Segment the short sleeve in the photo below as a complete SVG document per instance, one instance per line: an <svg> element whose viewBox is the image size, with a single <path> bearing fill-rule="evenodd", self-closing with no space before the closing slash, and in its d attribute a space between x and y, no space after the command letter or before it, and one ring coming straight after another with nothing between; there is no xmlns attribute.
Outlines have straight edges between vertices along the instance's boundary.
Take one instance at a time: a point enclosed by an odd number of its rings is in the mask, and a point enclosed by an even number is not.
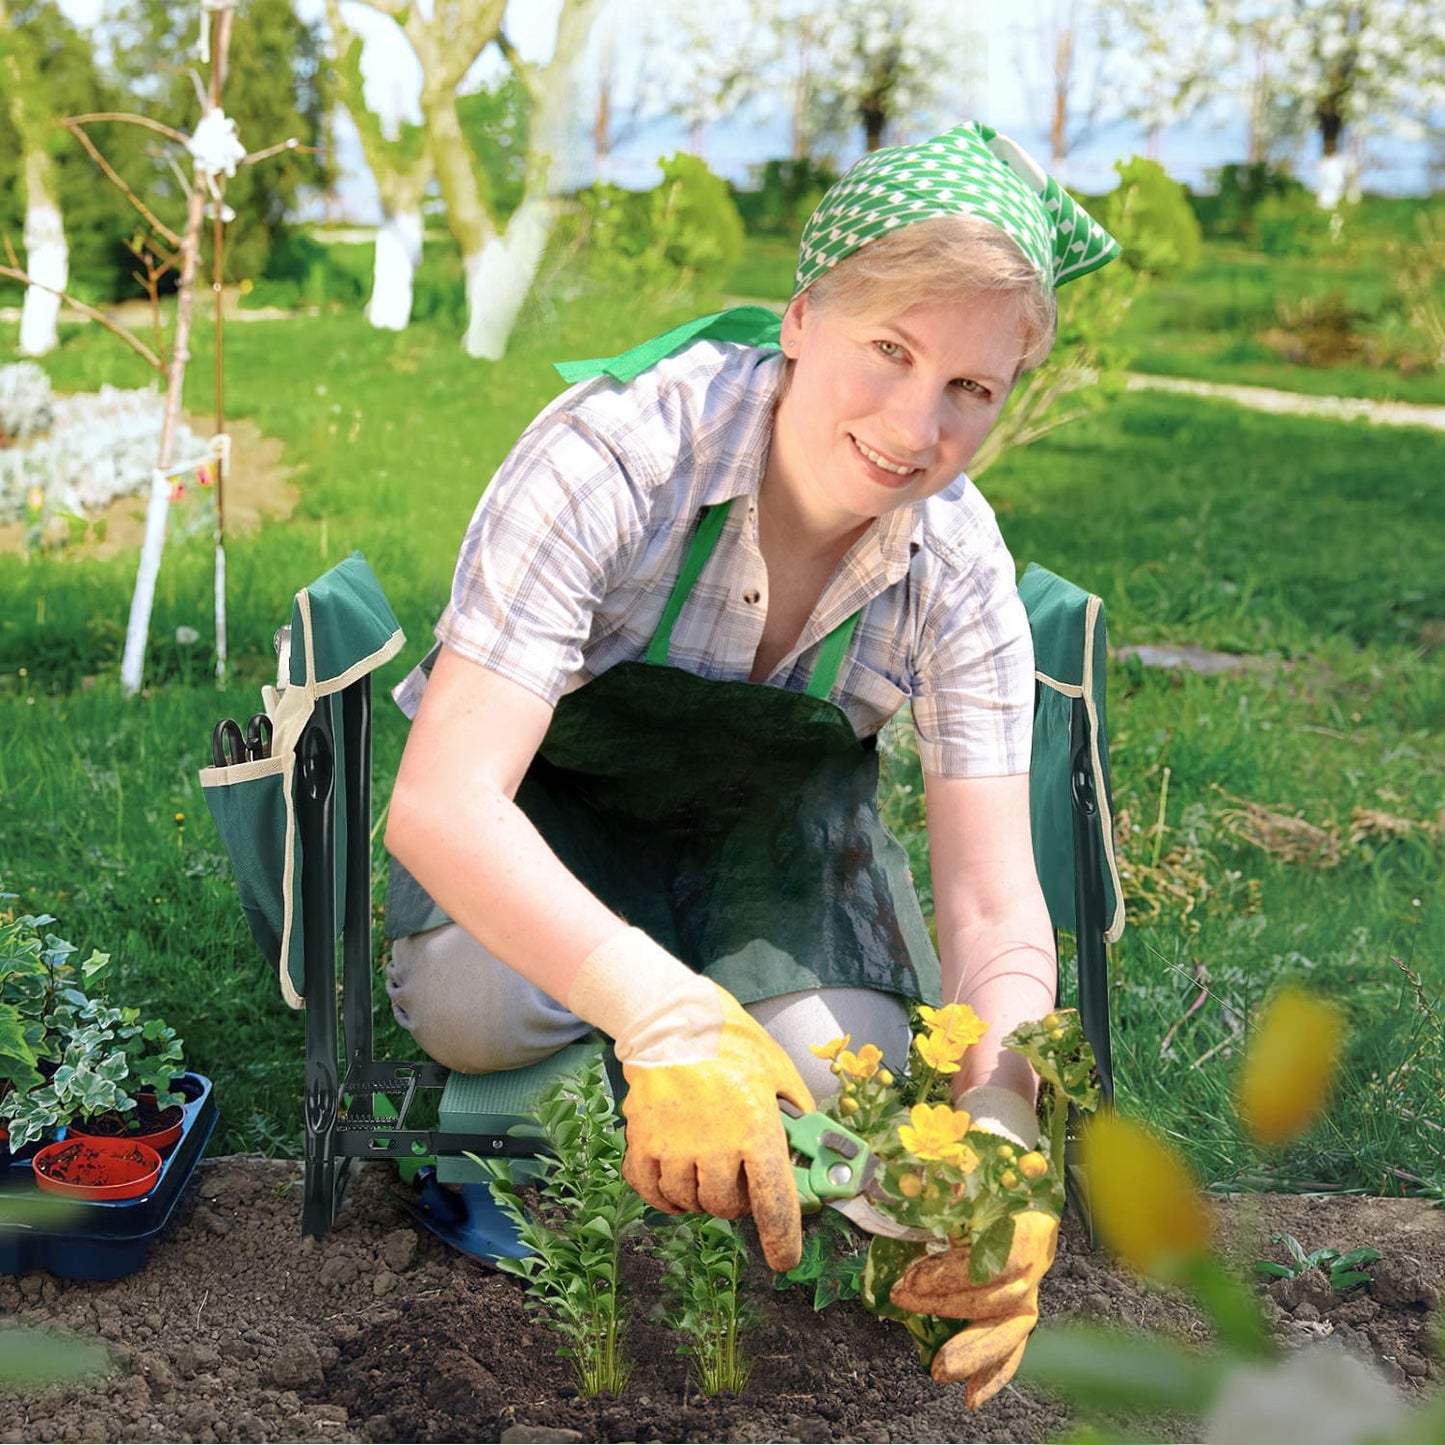
<svg viewBox="0 0 1445 1445"><path fill-rule="evenodd" d="M478 504L460 551L449 602L435 630L439 641L554 704L582 663L595 612L645 530L649 496L636 462L630 464L573 410L553 409L535 422L506 459Z"/></svg>
<svg viewBox="0 0 1445 1445"><path fill-rule="evenodd" d="M1014 563L1001 539L965 571L953 574L934 600L924 621L911 707L924 772L947 777L1009 776L1029 771L1034 693L1034 656L1027 615L1016 588Z"/></svg>

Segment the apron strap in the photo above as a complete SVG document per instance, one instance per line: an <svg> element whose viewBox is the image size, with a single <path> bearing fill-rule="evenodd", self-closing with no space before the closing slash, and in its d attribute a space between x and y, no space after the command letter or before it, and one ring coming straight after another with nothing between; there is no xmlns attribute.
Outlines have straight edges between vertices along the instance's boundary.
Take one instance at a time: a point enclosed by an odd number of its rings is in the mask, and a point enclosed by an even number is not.
<svg viewBox="0 0 1445 1445"><path fill-rule="evenodd" d="M686 600L712 553L726 523L732 503L731 498L724 502L705 508L644 657L646 664L668 666L673 628ZM811 698L827 700L836 682L861 614L861 608L837 626L822 642L806 692Z"/></svg>
<svg viewBox="0 0 1445 1445"><path fill-rule="evenodd" d="M732 499L723 503L705 508L700 523L693 537L652 639L643 660L651 665L668 666L672 631L682 607L711 554L727 520Z"/></svg>
<svg viewBox="0 0 1445 1445"><path fill-rule="evenodd" d="M805 690L807 696L826 701L836 683L844 658L861 615L861 609L845 620L829 633L821 645L808 686Z"/></svg>

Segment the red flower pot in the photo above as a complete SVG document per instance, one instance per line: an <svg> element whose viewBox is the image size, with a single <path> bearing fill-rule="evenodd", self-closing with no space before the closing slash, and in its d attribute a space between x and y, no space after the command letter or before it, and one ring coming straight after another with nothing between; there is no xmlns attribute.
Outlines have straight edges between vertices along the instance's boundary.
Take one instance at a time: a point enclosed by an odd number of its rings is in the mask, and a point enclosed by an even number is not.
<svg viewBox="0 0 1445 1445"><path fill-rule="evenodd" d="M100 1138L84 1139L68 1138L40 1149L32 1162L37 1186L44 1191L84 1200L111 1201L137 1198L149 1192L160 1176L161 1158L154 1149L127 1139Z"/></svg>

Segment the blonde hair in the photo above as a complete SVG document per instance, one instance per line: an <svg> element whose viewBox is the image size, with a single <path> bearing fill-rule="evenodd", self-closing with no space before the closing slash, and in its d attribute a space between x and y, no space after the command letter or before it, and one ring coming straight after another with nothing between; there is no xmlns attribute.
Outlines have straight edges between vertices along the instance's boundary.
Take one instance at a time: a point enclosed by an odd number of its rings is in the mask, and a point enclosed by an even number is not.
<svg viewBox="0 0 1445 1445"><path fill-rule="evenodd" d="M1016 243L998 227L974 215L948 215L915 222L879 237L850 253L806 288L812 302L823 308L850 316L896 314L930 303L952 302L982 293L1017 297L1026 338L1020 371L1039 365L1052 350L1057 324L1057 310L1053 287L1044 281Z"/></svg>

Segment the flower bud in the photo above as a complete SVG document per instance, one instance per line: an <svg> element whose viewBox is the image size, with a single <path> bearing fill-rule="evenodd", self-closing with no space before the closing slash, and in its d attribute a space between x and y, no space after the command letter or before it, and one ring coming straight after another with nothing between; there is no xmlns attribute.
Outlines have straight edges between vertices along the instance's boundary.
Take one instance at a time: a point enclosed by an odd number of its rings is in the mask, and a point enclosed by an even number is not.
<svg viewBox="0 0 1445 1445"><path fill-rule="evenodd" d="M1065 1031L1061 1028L1056 1027L1050 1030L1048 1036L1051 1041L1056 1042L1061 1042L1065 1036Z"/></svg>
<svg viewBox="0 0 1445 1445"><path fill-rule="evenodd" d="M839 1112L846 1117L851 1117L859 1111L860 1105L856 1098L850 1093L844 1095L839 1101L838 1106Z"/></svg>
<svg viewBox="0 0 1445 1445"><path fill-rule="evenodd" d="M1017 1157L1015 1147L1007 1143L1002 1143L997 1146L995 1151L998 1158L1006 1163L1013 1163Z"/></svg>
<svg viewBox="0 0 1445 1445"><path fill-rule="evenodd" d="M1046 1030L1052 1031L1060 1027L1061 1021L1056 1013L1051 1012L1040 1021L1042 1027Z"/></svg>
<svg viewBox="0 0 1445 1445"><path fill-rule="evenodd" d="M894 1077L890 1071L886 1069L880 1069L876 1077L879 1083L885 1087L891 1086L894 1081Z"/></svg>
<svg viewBox="0 0 1445 1445"><path fill-rule="evenodd" d="M897 1186L900 1194L911 1199L919 1197L923 1190L923 1181L920 1175L916 1173L906 1173L899 1177Z"/></svg>
<svg viewBox="0 0 1445 1445"><path fill-rule="evenodd" d="M1048 1164L1044 1155L1038 1151L1031 1151L1018 1160L1018 1169L1026 1179L1035 1180L1040 1178L1047 1172Z"/></svg>
<svg viewBox="0 0 1445 1445"><path fill-rule="evenodd" d="M1000 1176L1000 1184L1007 1189L1013 1189L1018 1187L1021 1182L1020 1175L1014 1169L1010 1168L1005 1170Z"/></svg>

